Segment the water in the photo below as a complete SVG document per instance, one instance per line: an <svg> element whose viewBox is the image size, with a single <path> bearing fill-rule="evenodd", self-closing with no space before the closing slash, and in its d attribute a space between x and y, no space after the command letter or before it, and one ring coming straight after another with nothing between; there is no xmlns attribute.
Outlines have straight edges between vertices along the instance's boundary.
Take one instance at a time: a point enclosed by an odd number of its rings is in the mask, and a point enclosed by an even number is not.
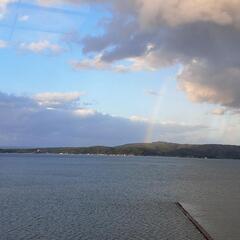
<svg viewBox="0 0 240 240"><path fill-rule="evenodd" d="M48 232L57 237L55 239L67 239L69 235L73 239L88 239L88 236L94 236L94 227L101 230L102 224L101 219L96 216L109 220L109 216L114 215L121 223L122 227L119 231L123 234L127 232L127 226L136 222L136 228L130 230L133 237L136 231L142 231L141 239L151 239L153 232L146 232L150 225L159 218L156 208L163 217L173 216L168 220L182 221L174 209L173 202L181 201L211 235L216 240L240 240L240 160L218 160L153 157L120 157L98 156L48 155L21 155L15 154L11 155L0 155L0 231L12 230L12 234L24 231L24 237L17 235L14 239L46 239L43 234ZM120 227L112 223L105 226L99 234L106 237ZM76 236L76 232L70 232L78 226L80 231L84 232L84 236ZM141 214L134 217L131 222L127 222L133 216L137 209L141 209ZM181 222L180 225L183 230L187 223ZM149 220L145 212L151 213ZM137 226L146 226L139 230ZM79 219L79 211L83 215ZM32 222L40 222L37 226ZM158 230L153 225L153 231ZM116 234L115 239L121 239ZM53 223L48 226L45 222ZM32 235L36 231L36 238ZM172 235L169 239L175 239ZM79 225L74 225L77 221ZM97 235L95 239L100 239Z"/></svg>

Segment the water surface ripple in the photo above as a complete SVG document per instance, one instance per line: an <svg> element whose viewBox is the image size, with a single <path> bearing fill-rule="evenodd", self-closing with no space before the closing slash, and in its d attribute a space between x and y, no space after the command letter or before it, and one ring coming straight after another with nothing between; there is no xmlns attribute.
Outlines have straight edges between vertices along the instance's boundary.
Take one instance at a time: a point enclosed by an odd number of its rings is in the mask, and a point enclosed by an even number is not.
<svg viewBox="0 0 240 240"><path fill-rule="evenodd" d="M201 239L189 226L182 217L180 212L176 210L173 202L179 201L185 204L192 213L212 236L215 240L240 240L240 223L240 160L217 160L152 157L124 157L92 156L11 154L2 154L0 158L0 225L1 239L64 239L158 239L184 239L189 239L185 236L193 234L195 239ZM179 237L179 230L172 226L179 226L183 233ZM168 229L170 236L166 235ZM168 222L172 224L163 225Z"/></svg>

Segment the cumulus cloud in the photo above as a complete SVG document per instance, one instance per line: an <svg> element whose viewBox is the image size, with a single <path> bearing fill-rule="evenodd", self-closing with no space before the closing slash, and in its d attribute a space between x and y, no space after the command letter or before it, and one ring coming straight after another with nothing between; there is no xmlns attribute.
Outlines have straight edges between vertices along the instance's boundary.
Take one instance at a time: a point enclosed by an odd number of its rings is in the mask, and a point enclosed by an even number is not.
<svg viewBox="0 0 240 240"><path fill-rule="evenodd" d="M67 108L66 107L50 108L45 105L39 105L38 99L27 97L11 95L0 93L0 110L1 114L0 123L0 145L17 146L80 146L100 144L107 145L115 145L130 142L143 142L150 124L146 121L140 121L135 117L131 119L119 117L115 117L107 114L103 114L94 110L79 107L79 105ZM175 124L168 124L154 123L154 130L152 140L185 141L191 135L207 129L203 126L186 126Z"/></svg>
<svg viewBox="0 0 240 240"><path fill-rule="evenodd" d="M3 40L0 39L0 50L2 48L6 48L7 46L7 42Z"/></svg>
<svg viewBox="0 0 240 240"><path fill-rule="evenodd" d="M23 15L18 18L18 20L22 22L25 22L29 20L29 16L27 15Z"/></svg>
<svg viewBox="0 0 240 240"><path fill-rule="evenodd" d="M191 100L216 104L233 108L240 108L240 98L237 90L240 86L239 74L240 66L239 52L240 48L240 19L239 15L240 9L240 2L236 0L171 0L167 1L161 0L134 0L130 1L124 0L37 0L39 4L51 5L58 4L89 4L93 5L98 4L105 6L112 16L102 22L103 33L99 35L90 35L83 38L81 42L83 52L86 56L90 53L95 53L95 57L70 62L74 69L110 70L117 72L124 72L148 70L152 71L178 64L182 66L182 70L178 77L181 88ZM60 46L44 41L22 44L21 48L38 53L46 51L57 52L61 50ZM7 3L14 1L1 0L0 7L4 13Z"/></svg>
<svg viewBox="0 0 240 240"><path fill-rule="evenodd" d="M134 122L146 122L150 121L146 118L141 116L134 115L129 118L129 119Z"/></svg>
<svg viewBox="0 0 240 240"><path fill-rule="evenodd" d="M50 43L48 40L42 40L35 42L25 43L25 42L20 44L20 48L24 50L30 51L36 53L50 52L54 53L58 53L62 51L62 47L57 44Z"/></svg>
<svg viewBox="0 0 240 240"><path fill-rule="evenodd" d="M239 1L235 0L218 0L216 3L216 0L180 0L182 1L174 0L165 1L163 0L154 0L150 1L142 0L133 0L129 1L125 0L37 0L41 4L49 4L64 3L81 4L85 3L96 4L101 4L105 3L114 5L115 9L119 11L125 11L135 13L138 17L140 21L144 26L149 27L157 25L161 22L165 22L168 24L173 26L200 21L208 22L212 22L223 25L239 24L239 15L240 5Z"/></svg>
<svg viewBox="0 0 240 240"><path fill-rule="evenodd" d="M45 93L40 93L35 95L33 98L40 106L51 107L57 107L70 106L74 105L79 102L80 98L83 94L84 93L78 92L70 92L66 93L52 92L43 92Z"/></svg>
<svg viewBox="0 0 240 240"><path fill-rule="evenodd" d="M101 60L101 55L97 55L92 59L85 59L77 61L72 61L71 64L74 69L79 70L83 70L87 69L94 70L105 70L109 69L109 64L106 63Z"/></svg>
<svg viewBox="0 0 240 240"><path fill-rule="evenodd" d="M166 1L160 0L154 0L150 1L140 0L125 1L126 0L105 1L103 3L108 4L110 13L113 15L102 23L103 33L99 35L90 35L83 38L81 43L84 54L96 53L97 59L80 61L74 65L76 69L88 68L101 70L106 69L117 71L114 64L123 61L129 62L121 66L120 71L127 71L154 70L178 64L181 65L182 70L178 77L179 83L182 89L188 95L189 99L196 101L214 103L233 108L240 108L240 100L238 92L240 85L239 75L240 67L240 60L239 56L240 46L240 19L239 15L240 9L240 2L236 0L181 0L183 1L173 0ZM65 0L64 2L79 4L83 3L98 4L103 1L91 0L91 1Z"/></svg>
<svg viewBox="0 0 240 240"><path fill-rule="evenodd" d="M140 19L143 24L148 27L153 24L157 24L163 21L173 26L195 22L213 22L222 25L226 25L239 24L239 18L238 14L240 9L240 5L239 1L235 0L180 0L182 1L174 0L167 1L161 0L146 1L144 0L136 0L136 2L140 4L140 8L139 13Z"/></svg>
<svg viewBox="0 0 240 240"><path fill-rule="evenodd" d="M219 68L219 66L214 66L210 63L199 61L201 62L196 61L185 66L185 67L178 77L182 88L187 94L190 99L194 101L208 102L217 104L221 104L225 106L239 108L240 106L240 98L239 94L240 80L240 68L234 67L227 67Z"/></svg>
<svg viewBox="0 0 240 240"><path fill-rule="evenodd" d="M120 73L124 73L126 72L133 71L133 70L132 66L125 65L118 63L114 64L106 62L101 59L101 55L98 55L94 57L95 58L79 60L71 61L71 66L72 64L73 69L80 71L81 70L99 70L112 71Z"/></svg>
<svg viewBox="0 0 240 240"><path fill-rule="evenodd" d="M92 116L96 114L96 111L92 109L85 109L87 108L83 109L83 108L81 109L76 109L74 112L74 114L81 117L85 117Z"/></svg>

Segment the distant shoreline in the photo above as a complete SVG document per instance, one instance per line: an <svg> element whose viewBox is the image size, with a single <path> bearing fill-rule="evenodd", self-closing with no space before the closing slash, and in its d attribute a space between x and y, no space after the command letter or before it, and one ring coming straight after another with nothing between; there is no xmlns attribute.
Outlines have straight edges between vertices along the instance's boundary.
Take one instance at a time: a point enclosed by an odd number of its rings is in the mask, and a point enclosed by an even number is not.
<svg viewBox="0 0 240 240"><path fill-rule="evenodd" d="M231 145L209 144L202 145L182 144L162 142L155 142L151 143L143 143L129 144L112 147L103 146L81 147L63 147L41 148L0 148L0 153L23 153L42 154L46 153L51 154L60 154L58 155L71 154L97 155L110 156L146 156L177 157L200 158L225 159L240 159L240 146Z"/></svg>

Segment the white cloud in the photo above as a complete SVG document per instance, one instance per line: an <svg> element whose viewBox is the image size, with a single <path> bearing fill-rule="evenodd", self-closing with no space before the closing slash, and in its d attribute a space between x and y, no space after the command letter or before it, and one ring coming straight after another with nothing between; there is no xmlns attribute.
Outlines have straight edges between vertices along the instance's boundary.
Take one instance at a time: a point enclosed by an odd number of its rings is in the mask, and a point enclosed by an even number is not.
<svg viewBox="0 0 240 240"><path fill-rule="evenodd" d="M174 0L165 1L163 0L154 0L150 1L140 0L136 0L140 7L139 12L139 18L142 24L146 27L151 27L151 25L155 25L163 21L173 26L195 22L213 22L217 24L224 25L228 25L235 24L239 25L239 20L238 13L240 9L240 2L236 0L180 0L182 1Z"/></svg>
<svg viewBox="0 0 240 240"><path fill-rule="evenodd" d="M3 40L0 40L0 50L2 48L6 48L7 46L7 42Z"/></svg>
<svg viewBox="0 0 240 240"><path fill-rule="evenodd" d="M87 109L81 108L83 109L78 109L74 110L74 114L76 114L78 116L83 117L87 117L95 115L97 112L95 110L91 109Z"/></svg>
<svg viewBox="0 0 240 240"><path fill-rule="evenodd" d="M62 106L67 104L67 105L71 104L76 103L80 100L80 98L83 94L84 93L76 92L65 93L53 92L44 92L46 93L41 93L37 94L32 98L37 101L39 105L49 107L62 107Z"/></svg>
<svg viewBox="0 0 240 240"><path fill-rule="evenodd" d="M133 70L128 67L128 66L121 64L118 63L114 64L108 63L104 61L101 59L102 55L100 54L90 59L86 59L75 61L77 60L71 61L71 63L72 67L76 70L97 70L112 71L122 73L127 72Z"/></svg>
<svg viewBox="0 0 240 240"><path fill-rule="evenodd" d="M29 20L29 16L27 15L23 15L19 17L18 20L24 22L28 21Z"/></svg>
<svg viewBox="0 0 240 240"><path fill-rule="evenodd" d="M213 115L224 115L226 113L226 109L222 108L215 108L212 112Z"/></svg>
<svg viewBox="0 0 240 240"><path fill-rule="evenodd" d="M72 61L71 64L72 65L74 69L79 70L83 70L87 69L94 70L105 70L109 69L109 64L102 61L101 59L101 55L97 55L92 59L85 59L78 61Z"/></svg>
<svg viewBox="0 0 240 240"><path fill-rule="evenodd" d="M54 53L58 53L62 51L62 47L57 44L53 44L51 43L47 40L40 40L40 41L28 43L21 43L20 46L21 49L31 51L35 53L42 53L48 51Z"/></svg>
<svg viewBox="0 0 240 240"><path fill-rule="evenodd" d="M180 84L182 88L186 93L189 98L193 101L204 102L208 102L216 104L220 104L229 107L240 108L240 98L238 90L240 86L240 68L234 67L228 67L224 66L220 69L208 62L200 61L195 61L190 64L185 66L181 72L178 77Z"/></svg>
<svg viewBox="0 0 240 240"><path fill-rule="evenodd" d="M134 115L129 118L129 119L134 122L149 122L149 119L146 118L141 116Z"/></svg>

